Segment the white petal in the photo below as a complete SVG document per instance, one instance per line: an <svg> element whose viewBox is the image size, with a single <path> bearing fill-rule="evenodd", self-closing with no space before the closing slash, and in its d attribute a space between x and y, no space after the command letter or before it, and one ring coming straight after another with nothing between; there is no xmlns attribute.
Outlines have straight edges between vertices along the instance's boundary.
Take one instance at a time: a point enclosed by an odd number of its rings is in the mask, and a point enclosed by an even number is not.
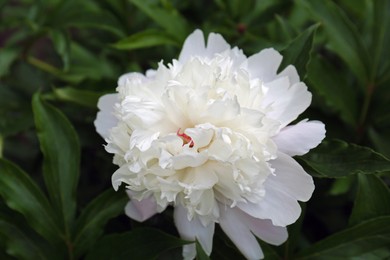
<svg viewBox="0 0 390 260"><path fill-rule="evenodd" d="M243 215L245 215L246 224L251 231L255 235L262 240L270 244L276 245L280 245L286 241L288 237L287 227L274 226L271 220L254 218L242 212Z"/></svg>
<svg viewBox="0 0 390 260"><path fill-rule="evenodd" d="M126 85L127 81L129 81L133 84L138 84L136 85L143 83L146 79L146 78L142 73L136 72L129 72L131 73L127 73L120 76L118 80L118 86L122 86Z"/></svg>
<svg viewBox="0 0 390 260"><path fill-rule="evenodd" d="M299 218L301 211L300 205L297 200L286 194L277 190L271 188L266 187L266 194L263 200L257 204L248 202L249 203L241 202L237 203L237 207L248 214L256 218L266 219L270 219L275 226L280 226L284 227L293 223Z"/></svg>
<svg viewBox="0 0 390 260"><path fill-rule="evenodd" d="M128 167L129 166L125 164L115 171L111 178L112 184L113 187L115 191L118 191L119 187L122 183L122 182L126 183L127 179L133 174L129 171Z"/></svg>
<svg viewBox="0 0 390 260"><path fill-rule="evenodd" d="M157 204L153 197L149 197L151 198L146 198L140 201L136 199L131 199L127 204L125 208L125 214L131 218L139 222L142 222L148 219L157 213L158 213L157 208Z"/></svg>
<svg viewBox="0 0 390 260"><path fill-rule="evenodd" d="M314 184L311 176L307 174L299 164L289 156L279 153L278 158L272 161L271 165L275 170L275 175L269 175L264 184L265 188L265 196L263 200L257 204L251 203L245 203L241 202L237 204L238 207L248 214L256 218L267 219L272 220L273 225L280 226L285 226L294 223L298 218L301 212L301 208L297 201L298 200L305 201L310 198L314 189Z"/></svg>
<svg viewBox="0 0 390 260"><path fill-rule="evenodd" d="M210 142L213 136L214 132L212 129L192 128L188 128L185 130L185 134L192 138L192 140L194 143L194 147L199 148L205 147L205 146L209 145Z"/></svg>
<svg viewBox="0 0 390 260"><path fill-rule="evenodd" d="M281 123L281 128L287 125L292 121L296 119L310 104L312 95L307 89L306 85L302 82L297 83L289 87L288 81L287 77L283 78L279 78L272 82L266 84L267 90L264 101L264 105L270 105L272 111L266 114L271 118L277 120Z"/></svg>
<svg viewBox="0 0 390 260"><path fill-rule="evenodd" d="M205 42L204 38L203 33L201 30L197 29L191 34L187 37L183 45L183 47L179 56L179 62L184 63L189 60L191 56L203 56L205 53Z"/></svg>
<svg viewBox="0 0 390 260"><path fill-rule="evenodd" d="M312 177L304 171L304 170L294 159L289 156L279 152L277 159L271 161L271 167L275 169L275 174L268 177L265 184L267 190L272 189L285 194L297 200L301 201L305 201L309 200L314 190L314 185Z"/></svg>
<svg viewBox="0 0 390 260"><path fill-rule="evenodd" d="M186 260L190 260L195 259L196 255L196 244L194 243L190 244L188 244L183 246L183 253L182 251L183 259Z"/></svg>
<svg viewBox="0 0 390 260"><path fill-rule="evenodd" d="M210 33L208 37L206 52L208 57L211 58L212 58L214 54L222 52L228 49L230 49L230 46L220 34L212 33Z"/></svg>
<svg viewBox="0 0 390 260"><path fill-rule="evenodd" d="M213 165L212 167L207 164L201 167L191 167L187 169L186 170L186 171L180 174L180 181L183 183L198 189L210 189L218 182L218 178L214 171Z"/></svg>
<svg viewBox="0 0 390 260"><path fill-rule="evenodd" d="M260 52L249 57L247 61L248 70L251 74L251 78L259 78L262 82L267 82L275 78L277 74L277 70L281 63L282 57L279 52L271 48L265 49Z"/></svg>
<svg viewBox="0 0 390 260"><path fill-rule="evenodd" d="M213 239L215 224L213 221L209 225L205 226L195 217L190 221L187 216L187 211L184 207L180 205L176 205L174 211L174 218L175 224L181 237L186 240L195 241L193 240L198 240L203 249L207 255L210 255L212 250Z"/></svg>
<svg viewBox="0 0 390 260"><path fill-rule="evenodd" d="M97 132L104 138L108 138L109 134L109 130L118 124L118 120L117 119L114 115L114 110L115 104L117 101L118 94L108 94L99 98L98 104L97 105L100 110L97 114L97 117L94 123Z"/></svg>
<svg viewBox="0 0 390 260"><path fill-rule="evenodd" d="M290 84L292 85L299 82L300 80L300 78L296 69L293 65L288 65L283 71L278 74L278 78L281 77L288 77Z"/></svg>
<svg viewBox="0 0 390 260"><path fill-rule="evenodd" d="M237 247L247 259L262 259L264 256L262 251L256 239L249 229L246 225L246 220L242 218L242 214L240 214L239 210L235 208L227 208L227 206L225 211L221 211L220 221L220 225L222 229L225 233Z"/></svg>
<svg viewBox="0 0 390 260"><path fill-rule="evenodd" d="M323 123L318 121L310 121L304 120L295 125L291 125L284 128L279 132L279 134L272 138L278 147L278 150L286 154L291 156L300 155L306 154L309 150L315 147L320 144L325 137L325 127Z"/></svg>

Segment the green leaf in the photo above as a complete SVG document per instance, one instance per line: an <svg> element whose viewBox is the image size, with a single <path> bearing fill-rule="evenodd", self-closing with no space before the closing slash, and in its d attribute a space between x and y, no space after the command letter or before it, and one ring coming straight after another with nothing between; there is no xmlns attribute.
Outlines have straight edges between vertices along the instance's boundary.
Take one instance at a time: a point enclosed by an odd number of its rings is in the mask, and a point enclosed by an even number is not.
<svg viewBox="0 0 390 260"><path fill-rule="evenodd" d="M85 253L96 241L103 233L103 228L110 219L117 216L124 211L125 205L129 199L124 193L116 192L111 188L100 195L91 202L88 205L83 211L76 224L76 233L73 240L74 242L74 249L76 257L78 257Z"/></svg>
<svg viewBox="0 0 390 260"><path fill-rule="evenodd" d="M51 200L56 210L61 215L64 230L67 234L74 219L76 207L76 191L79 175L80 148L77 135L71 124L65 116L59 110L42 100L39 94L35 94L32 103L37 133L40 143L41 150L44 156L43 169L45 183Z"/></svg>
<svg viewBox="0 0 390 260"><path fill-rule="evenodd" d="M148 228L137 228L132 231L120 234L108 235L99 240L87 256L85 260L100 259L156 259L159 255L167 250L179 247L194 242L188 242L162 232L156 229Z"/></svg>
<svg viewBox="0 0 390 260"><path fill-rule="evenodd" d="M198 241L196 241L196 255L197 253L196 258L198 260L210 260L210 257L207 255Z"/></svg>
<svg viewBox="0 0 390 260"><path fill-rule="evenodd" d="M15 212L6 207L5 205L0 203L0 237L4 237L4 242L7 253L20 259L52 259L56 256L52 250L52 246L29 227L24 219Z"/></svg>
<svg viewBox="0 0 390 260"><path fill-rule="evenodd" d="M301 3L320 20L324 27L334 51L341 57L354 73L356 77L360 79L362 86L368 83L370 67L369 57L366 49L355 26L335 3L331 1L315 0L309 1L298 1Z"/></svg>
<svg viewBox="0 0 390 260"><path fill-rule="evenodd" d="M390 136L386 126L382 131L378 130L371 126L368 130L368 134L372 142L375 146L376 149L383 154L388 157L390 156L390 146L388 145L390 142Z"/></svg>
<svg viewBox="0 0 390 260"><path fill-rule="evenodd" d="M289 44L282 52L283 58L282 63L279 69L279 71L283 70L286 67L291 64L295 66L301 79L305 79L307 68L307 64L309 63L311 55L310 55L312 48L313 40L315 32L318 27L318 24L312 26L307 29L292 41Z"/></svg>
<svg viewBox="0 0 390 260"><path fill-rule="evenodd" d="M325 59L318 56L312 59L308 67L308 80L311 86L318 94L324 98L326 104L333 110L339 113L342 120L351 126L356 126L357 122L359 105L358 101L357 92L354 86L351 87L347 80L345 73L341 72L340 69L331 64Z"/></svg>
<svg viewBox="0 0 390 260"><path fill-rule="evenodd" d="M390 171L390 160L369 148L356 145L337 140L333 140L324 142L316 148L312 150L307 154L298 158L301 160L312 169L309 169L311 174L317 177L339 178L358 173L369 174Z"/></svg>
<svg viewBox="0 0 390 260"><path fill-rule="evenodd" d="M142 0L131 0L131 2L139 8L143 12L153 20L155 21L157 25L161 26L163 28L180 42L184 40L187 35L187 26L188 28L187 21L175 10L170 12L161 8L152 6L151 7L150 2Z"/></svg>
<svg viewBox="0 0 390 260"><path fill-rule="evenodd" d="M297 258L302 259L344 259L365 254L387 246L390 244L390 216L380 217L366 221L362 223L332 235L316 243L315 244L299 253Z"/></svg>
<svg viewBox="0 0 390 260"><path fill-rule="evenodd" d="M131 50L152 47L162 45L178 45L178 42L166 33L160 31L154 30L147 30L132 35L123 39L112 45L115 48L122 50Z"/></svg>
<svg viewBox="0 0 390 260"><path fill-rule="evenodd" d="M244 260L245 258L242 254L227 236L217 224L216 226L215 233L213 239L213 249L210 258L213 259L229 260L231 259L240 260Z"/></svg>
<svg viewBox="0 0 390 260"><path fill-rule="evenodd" d="M374 62L372 68L372 78L379 75L383 73L382 69L390 65L388 58L390 54L389 48L388 48L390 41L390 18L389 14L390 6L390 1L386 0L377 0L373 2L373 12L374 20L372 26L372 45L370 49L373 51Z"/></svg>
<svg viewBox="0 0 390 260"><path fill-rule="evenodd" d="M354 176L348 176L348 177L336 179L334 181L332 184L331 188L329 190L329 194L333 196L336 196L344 194L348 192L353 184Z"/></svg>
<svg viewBox="0 0 390 260"><path fill-rule="evenodd" d="M382 216L390 216L390 191L386 184L378 177L374 175L368 175L358 174L358 179L359 185L352 213L349 220L349 225L352 226L357 224L363 221Z"/></svg>
<svg viewBox="0 0 390 260"><path fill-rule="evenodd" d="M70 61L70 40L67 32L68 31L56 29L58 30L51 30L49 34L55 48L57 52L61 57L63 62L64 71L66 71L69 69Z"/></svg>
<svg viewBox="0 0 390 260"><path fill-rule="evenodd" d="M45 196L39 188L28 175L17 166L6 160L0 158L0 193L8 207L22 214L33 229L48 240L53 241L57 240L61 234L55 220L55 215L49 202Z"/></svg>
<svg viewBox="0 0 390 260"><path fill-rule="evenodd" d="M10 68L13 63L17 58L19 54L19 50L14 48L3 48L1 49L0 50L0 58L1 56L0 63L0 78L8 74Z"/></svg>
<svg viewBox="0 0 390 260"><path fill-rule="evenodd" d="M13 88L9 86L0 84L0 135L6 137L18 133L23 130L30 128L33 124L31 107L30 106L30 101L24 100L22 95Z"/></svg>
<svg viewBox="0 0 390 260"><path fill-rule="evenodd" d="M53 89L54 98L63 101L71 102L84 106L92 108L96 108L98 100L104 93L87 90L78 89L70 87L66 87L62 88L57 88Z"/></svg>

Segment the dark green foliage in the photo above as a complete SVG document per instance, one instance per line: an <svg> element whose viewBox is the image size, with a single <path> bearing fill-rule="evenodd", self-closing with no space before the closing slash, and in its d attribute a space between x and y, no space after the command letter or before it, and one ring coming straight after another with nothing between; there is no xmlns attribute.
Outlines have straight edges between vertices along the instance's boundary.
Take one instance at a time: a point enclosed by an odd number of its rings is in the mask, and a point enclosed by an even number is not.
<svg viewBox="0 0 390 260"><path fill-rule="evenodd" d="M177 57L185 37L196 28L222 34L232 46L240 46L248 56L270 46L278 50L284 55L280 71L292 63L313 94L313 103L302 117L320 120L326 124L327 140L304 156L296 158L308 172L315 177L316 191L297 222L289 227L289 240L278 248L260 242L266 259L384 259L390 258L390 174L390 1L306 0L247 0L182 1L176 0L101 0L80 1L74 0L0 1L0 259L177 259L182 245L195 242L199 259L209 259L196 241L184 241L178 238L169 210L143 223L132 222L122 212L128 199L124 191L113 192L110 178L115 169L111 156L103 151L104 140L95 133L93 122L96 116L98 98L105 93L114 92L120 75L130 71L144 72L162 60L166 63ZM245 259L217 225L211 259Z"/></svg>

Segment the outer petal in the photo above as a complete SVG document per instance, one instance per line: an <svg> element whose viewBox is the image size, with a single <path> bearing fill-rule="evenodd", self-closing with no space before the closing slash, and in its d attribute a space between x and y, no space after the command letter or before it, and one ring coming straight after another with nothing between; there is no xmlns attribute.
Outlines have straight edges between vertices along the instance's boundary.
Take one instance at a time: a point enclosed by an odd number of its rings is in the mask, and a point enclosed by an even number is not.
<svg viewBox="0 0 390 260"><path fill-rule="evenodd" d="M230 49L230 46L220 34L212 33L210 33L208 37L207 45L206 49L206 53L207 57L211 58L213 57L215 53L220 53L228 49Z"/></svg>
<svg viewBox="0 0 390 260"><path fill-rule="evenodd" d="M149 197L151 198L146 198L140 201L139 201L135 199L131 199L127 204L125 208L125 214L131 218L139 222L142 222L148 219L157 213L158 213L157 206L157 204L153 197ZM128 192L129 196L131 196L131 192Z"/></svg>
<svg viewBox="0 0 390 260"><path fill-rule="evenodd" d="M287 76L289 79L291 85L292 85L299 82L300 80L298 73L296 69L293 65L288 65L283 71L279 73L277 77L283 77Z"/></svg>
<svg viewBox="0 0 390 260"><path fill-rule="evenodd" d="M182 51L181 52L179 56L179 62L184 63L192 56L198 55L199 56L203 56L205 53L205 42L204 38L203 33L201 30L197 29L191 34L187 37L183 45Z"/></svg>
<svg viewBox="0 0 390 260"><path fill-rule="evenodd" d="M205 226L195 217L190 221L187 216L187 211L184 207L180 205L176 205L174 211L174 221L180 235L183 239L190 240L198 240L206 254L210 255L212 250L213 239L215 224L213 221L209 225ZM191 249L187 247L186 249Z"/></svg>
<svg viewBox="0 0 390 260"><path fill-rule="evenodd" d="M110 129L117 125L118 121L116 117L114 115L114 110L115 104L117 101L118 94L108 94L101 97L100 98L98 102L98 108L101 110L97 113L97 117L94 123L97 132L104 138L108 138Z"/></svg>
<svg viewBox="0 0 390 260"><path fill-rule="evenodd" d="M307 89L306 85L302 82L297 83L291 86L287 76L282 78L279 78L265 85L265 89L266 93L265 98L263 102L264 107L270 106L270 112L266 114L271 118L277 120L281 123L281 129L287 125L294 120L310 105L311 101L311 93Z"/></svg>
<svg viewBox="0 0 390 260"><path fill-rule="evenodd" d="M289 156L282 153L278 153L277 159L271 161L271 165L275 170L275 175L270 175L267 180L265 185L270 189L276 190L284 193L292 197L297 200L301 201L305 201L309 200L314 190L314 185L312 177L304 171L304 170L294 159Z"/></svg>
<svg viewBox="0 0 390 260"><path fill-rule="evenodd" d="M266 188L266 195L262 201L256 204L254 203L245 203L241 202L237 203L237 207L248 214L256 218L266 219L270 219L275 226L280 226L284 227L293 223L297 220L301 213L301 209L299 204L296 199L295 199L290 196L280 192L276 190Z"/></svg>
<svg viewBox="0 0 390 260"><path fill-rule="evenodd" d="M243 254L247 259L260 259L264 257L263 253L256 239L249 229L246 224L246 220L242 218L243 214L239 210L235 208L227 208L221 212L220 221L220 225L223 230L226 234Z"/></svg>
<svg viewBox="0 0 390 260"><path fill-rule="evenodd" d="M279 52L271 48L265 49L260 52L249 57L247 61L247 68L251 75L251 78L259 78L263 82L268 82L276 77L277 73L277 70L281 63L282 57Z"/></svg>
<svg viewBox="0 0 390 260"><path fill-rule="evenodd" d="M318 121L310 121L304 120L295 125L288 126L282 129L279 134L272 138L278 147L278 150L286 154L291 156L300 155L306 154L309 150L315 147L320 144L325 137L325 127L323 123Z"/></svg>
<svg viewBox="0 0 390 260"><path fill-rule="evenodd" d="M263 200L259 204L241 202L237 204L238 207L248 214L256 218L268 219L272 220L273 225L280 226L285 226L294 223L301 213L301 209L297 201L297 200L306 201L310 198L314 189L314 184L311 176L307 174L299 164L292 158L282 153L278 153L278 158L270 162L275 171L275 175L269 175L264 185L265 185L266 194Z"/></svg>
<svg viewBox="0 0 390 260"><path fill-rule="evenodd" d="M276 245L280 245L286 241L288 237L287 227L274 226L271 220L254 218L248 215L241 211L242 215L242 219L246 221L245 222L248 227L252 232L254 234L259 238L264 241L270 244Z"/></svg>

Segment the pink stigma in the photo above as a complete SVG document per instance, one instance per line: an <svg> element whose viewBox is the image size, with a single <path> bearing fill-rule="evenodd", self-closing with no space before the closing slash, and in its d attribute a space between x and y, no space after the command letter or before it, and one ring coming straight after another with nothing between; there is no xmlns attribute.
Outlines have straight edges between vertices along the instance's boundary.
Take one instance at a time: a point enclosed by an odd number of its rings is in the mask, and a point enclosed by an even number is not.
<svg viewBox="0 0 390 260"><path fill-rule="evenodd" d="M181 128L180 127L177 131L177 135L182 138L182 139L184 142L184 144L182 145L189 143L189 147L192 148L194 145L194 143L191 137L187 135L183 132L184 133L180 133Z"/></svg>

